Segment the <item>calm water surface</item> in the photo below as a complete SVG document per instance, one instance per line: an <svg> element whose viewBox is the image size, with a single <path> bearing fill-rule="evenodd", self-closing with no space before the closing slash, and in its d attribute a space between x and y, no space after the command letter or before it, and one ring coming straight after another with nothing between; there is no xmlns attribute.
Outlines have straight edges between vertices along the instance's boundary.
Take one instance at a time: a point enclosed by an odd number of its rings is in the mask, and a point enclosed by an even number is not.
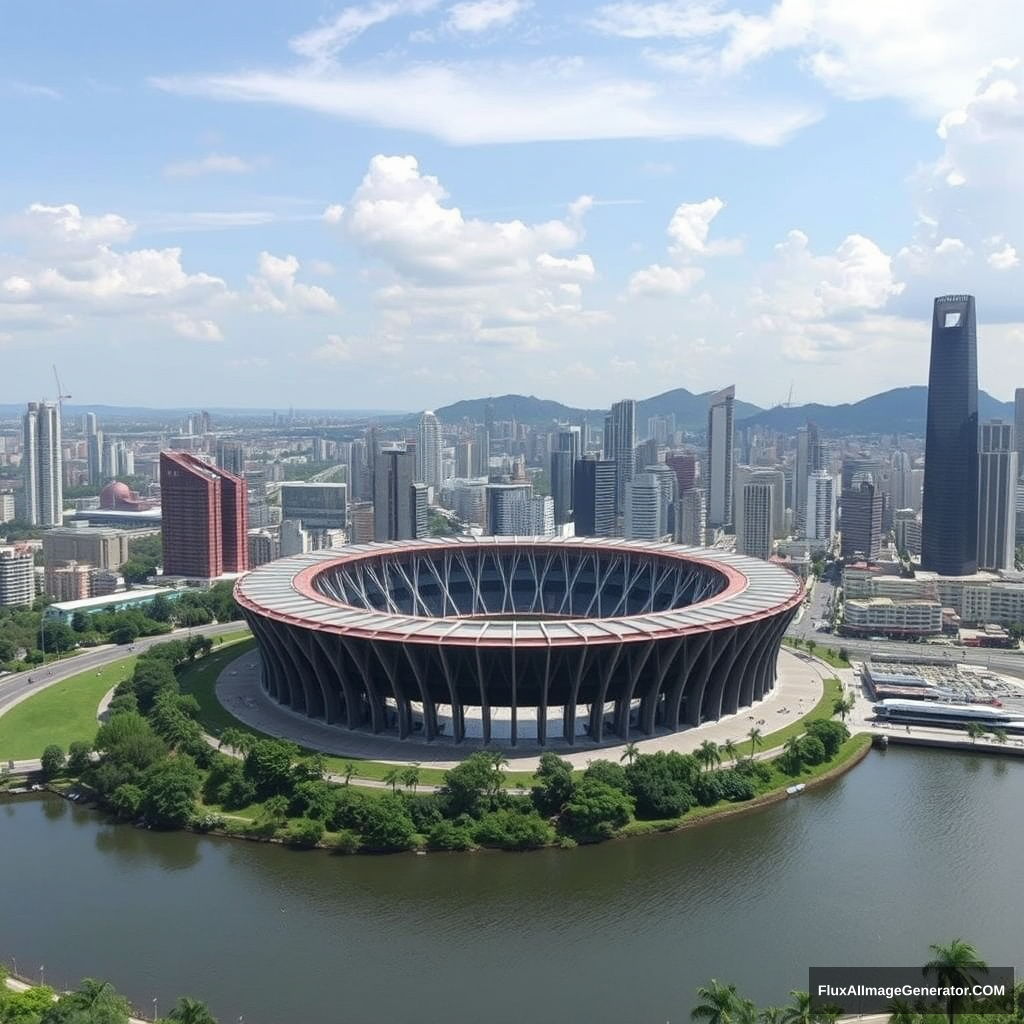
<svg viewBox="0 0 1024 1024"><path fill-rule="evenodd" d="M514 854L343 857L185 834L159 834L105 823L100 816L55 798L15 800L0 806L0 960L16 957L23 974L45 965L47 981L63 986L85 975L109 978L143 1008L156 996L165 1010L181 992L203 998L225 1024L243 1017L245 1024L412 1024L505 1024L583 1021L593 1024L639 1024L688 1021L695 987L713 977L731 981L759 1004L784 1003L789 988L806 987L806 965L920 963L929 943L962 936L974 941L990 963L1024 965L1024 762L944 752L892 750L873 754L837 783L751 816L677 834L567 851Z"/></svg>

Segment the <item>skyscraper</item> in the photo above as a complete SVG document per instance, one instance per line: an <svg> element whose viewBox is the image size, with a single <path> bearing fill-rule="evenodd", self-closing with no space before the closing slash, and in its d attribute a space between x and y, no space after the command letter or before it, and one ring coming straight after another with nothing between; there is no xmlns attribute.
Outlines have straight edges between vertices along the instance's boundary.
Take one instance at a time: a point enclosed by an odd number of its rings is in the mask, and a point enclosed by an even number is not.
<svg viewBox="0 0 1024 1024"><path fill-rule="evenodd" d="M734 423L734 409L735 387L730 386L712 395L709 401L707 440L708 452L708 522L710 526L728 526L733 524Z"/></svg>
<svg viewBox="0 0 1024 1024"><path fill-rule="evenodd" d="M625 505L626 484L632 480L635 470L636 429L635 422L636 402L630 398L613 404L608 418L606 434L607 440L606 459L615 462L617 472L616 487L616 515L623 514Z"/></svg>
<svg viewBox="0 0 1024 1024"><path fill-rule="evenodd" d="M891 461L891 478L892 500L894 509L906 509L911 507L913 503L913 488L912 465L908 454L900 449L893 453Z"/></svg>
<svg viewBox="0 0 1024 1024"><path fill-rule="evenodd" d="M624 534L629 539L657 540L663 535L662 524L665 519L662 486L656 474L645 472L637 473L626 486L626 501L624 521Z"/></svg>
<svg viewBox="0 0 1024 1024"><path fill-rule="evenodd" d="M1014 421L1016 449L1018 457L1018 473L1024 473L1024 388L1016 388L1015 393L1015 423Z"/></svg>
<svg viewBox="0 0 1024 1024"><path fill-rule="evenodd" d="M678 543L696 546L703 546L705 542L706 526L706 510L705 491L701 488L691 488L682 494L677 505L675 524L675 538Z"/></svg>
<svg viewBox="0 0 1024 1024"><path fill-rule="evenodd" d="M743 485L743 503L744 511L742 529L742 536L738 538L737 549L749 556L766 560L771 557L773 549L774 524L773 519L773 486L769 481L753 479Z"/></svg>
<svg viewBox="0 0 1024 1024"><path fill-rule="evenodd" d="M416 461L415 478L416 482L421 482L434 489L435 497L439 490L442 481L441 462L441 432L439 422L432 411L425 411L420 418L418 425L416 450L415 457Z"/></svg>
<svg viewBox="0 0 1024 1024"><path fill-rule="evenodd" d="M677 475L677 494L681 495L695 486L696 478L696 458L693 454L683 453L666 455L665 464Z"/></svg>
<svg viewBox="0 0 1024 1024"><path fill-rule="evenodd" d="M980 431L979 471L978 568L988 570L1010 570L1014 569L1015 511L1018 462L1013 427L997 420L982 423Z"/></svg>
<svg viewBox="0 0 1024 1024"><path fill-rule="evenodd" d="M61 525L63 512L61 427L60 408L56 402L29 402L23 421L23 443L21 467L24 480L25 518L30 524L48 526Z"/></svg>
<svg viewBox="0 0 1024 1024"><path fill-rule="evenodd" d="M573 503L575 530L576 536L614 536L616 523L615 505L616 471L615 464L609 460L588 459L578 460L575 466Z"/></svg>
<svg viewBox="0 0 1024 1024"><path fill-rule="evenodd" d="M880 489L873 484L865 481L858 486L842 492L841 501L841 556L845 559L860 557L869 562L878 561L881 545L882 497Z"/></svg>
<svg viewBox="0 0 1024 1024"><path fill-rule="evenodd" d="M809 474L807 481L804 506L805 512L805 536L809 539L822 541L830 545L836 533L837 487L837 479L823 469Z"/></svg>
<svg viewBox="0 0 1024 1024"><path fill-rule="evenodd" d="M185 452L164 451L160 456L163 562L165 575L202 579L216 578L226 572L244 572L248 566L248 546L247 497L245 480L212 466Z"/></svg>
<svg viewBox="0 0 1024 1024"><path fill-rule="evenodd" d="M227 440L218 440L216 447L216 455L217 465L222 469L240 478L244 475L245 467L244 448L240 442Z"/></svg>
<svg viewBox="0 0 1024 1024"><path fill-rule="evenodd" d="M808 421L805 425L798 429L796 458L794 470L794 501L793 505L796 530L801 533L805 530L806 516L806 507L808 496L808 478L811 474L824 469L823 448L816 425Z"/></svg>
<svg viewBox="0 0 1024 1024"><path fill-rule="evenodd" d="M571 450L554 450L550 456L550 485L553 504L554 525L561 526L573 520L572 502L573 493L572 480L573 459Z"/></svg>
<svg viewBox="0 0 1024 1024"><path fill-rule="evenodd" d="M926 432L922 535L922 568L949 576L971 575L977 570L978 533L978 435L975 297L968 295L951 295L935 299L933 315Z"/></svg>
<svg viewBox="0 0 1024 1024"><path fill-rule="evenodd" d="M414 470L414 455L402 448L390 447L377 452L374 457L373 487L374 501L374 536L377 541L415 539L415 512L412 489Z"/></svg>

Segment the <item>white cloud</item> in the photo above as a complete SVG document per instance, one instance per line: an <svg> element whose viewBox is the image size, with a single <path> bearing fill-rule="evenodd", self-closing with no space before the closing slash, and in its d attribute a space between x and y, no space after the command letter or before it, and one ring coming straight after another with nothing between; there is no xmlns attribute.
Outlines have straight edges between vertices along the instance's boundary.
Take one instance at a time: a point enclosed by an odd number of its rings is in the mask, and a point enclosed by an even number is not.
<svg viewBox="0 0 1024 1024"><path fill-rule="evenodd" d="M927 116L943 114L970 94L978 71L1015 50L1010 26L1019 26L1021 14L1018 0L978 0L967 18L960 0L861 0L856 4L845 0L779 0L763 14L751 14L714 2L693 4L663 1L650 3L632 2L611 3L599 8L591 24L598 32L630 39L673 41L683 49L660 56L662 66L686 74L732 76L775 53L795 52L803 68L836 95L855 100L891 97L907 103L916 112Z"/></svg>
<svg viewBox="0 0 1024 1024"><path fill-rule="evenodd" d="M344 214L344 207L339 204L329 204L322 213L322 220L328 224L336 224L340 223Z"/></svg>
<svg viewBox="0 0 1024 1024"><path fill-rule="evenodd" d="M507 25L531 5L527 0L465 0L452 5L448 10L445 25L449 30L461 33L478 34L492 28Z"/></svg>
<svg viewBox="0 0 1024 1024"><path fill-rule="evenodd" d="M438 0L378 0L363 6L352 6L342 9L333 19L321 23L318 27L293 38L289 44L292 51L318 65L331 61L342 50L367 30L401 15L423 13L437 6Z"/></svg>
<svg viewBox="0 0 1024 1024"><path fill-rule="evenodd" d="M243 174L251 172L254 168L253 164L236 155L210 154L205 157L173 163L165 167L163 171L164 175L170 177L195 177L213 173Z"/></svg>
<svg viewBox="0 0 1024 1024"><path fill-rule="evenodd" d="M671 240L670 252L682 256L701 254L735 253L741 250L742 246L738 240L719 240L708 243L708 237L712 221L726 205L719 197L713 197L698 203L682 203L676 208L668 227L668 233Z"/></svg>
<svg viewBox="0 0 1024 1024"><path fill-rule="evenodd" d="M312 351L312 358L321 362L338 363L351 361L361 346L357 339L347 338L337 334L328 334L325 344Z"/></svg>
<svg viewBox="0 0 1024 1024"><path fill-rule="evenodd" d="M287 71L269 70L153 78L151 84L165 91L220 100L293 106L349 120L429 135L454 145L607 139L638 139L723 138L758 145L776 145L818 118L820 112L807 102L758 96L719 95L671 81L623 73L597 59L551 57L526 61L521 59L404 63L398 58L361 64L314 64Z"/></svg>
<svg viewBox="0 0 1024 1024"><path fill-rule="evenodd" d="M20 81L11 83L10 88L16 93L23 96L42 98L53 100L60 100L64 97L60 89L45 85Z"/></svg>
<svg viewBox="0 0 1024 1024"><path fill-rule="evenodd" d="M698 267L690 267L676 268L657 264L653 264L636 272L629 278L628 289L629 295L635 297L661 297L685 294L704 277L704 270Z"/></svg>
<svg viewBox="0 0 1024 1024"><path fill-rule="evenodd" d="M988 265L994 269L1000 271L1008 270L1019 265L1020 261L1016 250L1011 244L1006 244L1000 249L989 254L987 258Z"/></svg>
<svg viewBox="0 0 1024 1024"><path fill-rule="evenodd" d="M277 257L263 250L259 256L258 274L249 278L253 308L257 310L278 313L325 313L337 310L337 303L334 297L323 288L300 283L295 280L301 265L295 256Z"/></svg>
<svg viewBox="0 0 1024 1024"><path fill-rule="evenodd" d="M197 319L175 311L169 317L174 331L179 335L190 340L205 342L218 342L223 341L223 335L221 330L215 322L209 319Z"/></svg>
<svg viewBox="0 0 1024 1024"><path fill-rule="evenodd" d="M23 238L28 251L33 257L46 258L52 256L67 259L93 255L98 247L128 241L135 231L135 225L119 215L111 213L96 216L83 214L77 205L71 203L53 206L34 202L18 217L13 219L12 231Z"/></svg>

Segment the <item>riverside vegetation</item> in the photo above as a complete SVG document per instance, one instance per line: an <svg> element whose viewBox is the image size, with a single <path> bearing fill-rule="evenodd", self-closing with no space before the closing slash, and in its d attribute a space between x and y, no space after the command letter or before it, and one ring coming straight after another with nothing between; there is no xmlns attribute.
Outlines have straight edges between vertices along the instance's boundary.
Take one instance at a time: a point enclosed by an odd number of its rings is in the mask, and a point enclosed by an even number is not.
<svg viewBox="0 0 1024 1024"><path fill-rule="evenodd" d="M343 785L328 780L323 756L304 754L295 744L228 729L220 740L242 756L228 756L208 745L198 721L199 705L195 697L181 692L177 674L209 650L210 641L198 637L157 645L137 657L131 677L116 687L107 718L91 744L74 743L67 754L52 744L43 753L43 770L50 778L73 777L119 818L162 829L192 828L284 842L302 848L328 845L340 852L382 852L414 849L467 850L480 846L522 851L554 844L566 846L670 828L780 790L800 778L822 774L863 749L865 737L851 739L843 722L820 717L805 722L803 735L790 735L781 754L770 761L753 757L764 740L760 730L752 728L743 744L705 742L692 754L668 753L640 754L635 744L627 744L621 763L597 758L580 774L553 753L543 754L528 791L511 792L506 777L507 759L499 752L476 751L447 773L437 792L419 793L419 766L391 766L383 779L391 790L350 786L358 766L346 766Z"/></svg>

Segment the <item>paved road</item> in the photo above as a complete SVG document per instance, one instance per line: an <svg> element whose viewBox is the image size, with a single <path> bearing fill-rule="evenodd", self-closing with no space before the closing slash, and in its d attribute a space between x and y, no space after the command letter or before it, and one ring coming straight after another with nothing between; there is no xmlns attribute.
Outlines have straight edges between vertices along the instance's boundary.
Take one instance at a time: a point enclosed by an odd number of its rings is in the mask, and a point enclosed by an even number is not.
<svg viewBox="0 0 1024 1024"><path fill-rule="evenodd" d="M104 666L129 656L128 646L106 645L90 649L78 655L27 671L0 677L0 715L24 699L75 674ZM207 636L214 636L238 631L245 628L242 622L228 623L174 630L171 634L139 639L132 646L136 654L156 644L175 638L181 638L191 633Z"/></svg>

